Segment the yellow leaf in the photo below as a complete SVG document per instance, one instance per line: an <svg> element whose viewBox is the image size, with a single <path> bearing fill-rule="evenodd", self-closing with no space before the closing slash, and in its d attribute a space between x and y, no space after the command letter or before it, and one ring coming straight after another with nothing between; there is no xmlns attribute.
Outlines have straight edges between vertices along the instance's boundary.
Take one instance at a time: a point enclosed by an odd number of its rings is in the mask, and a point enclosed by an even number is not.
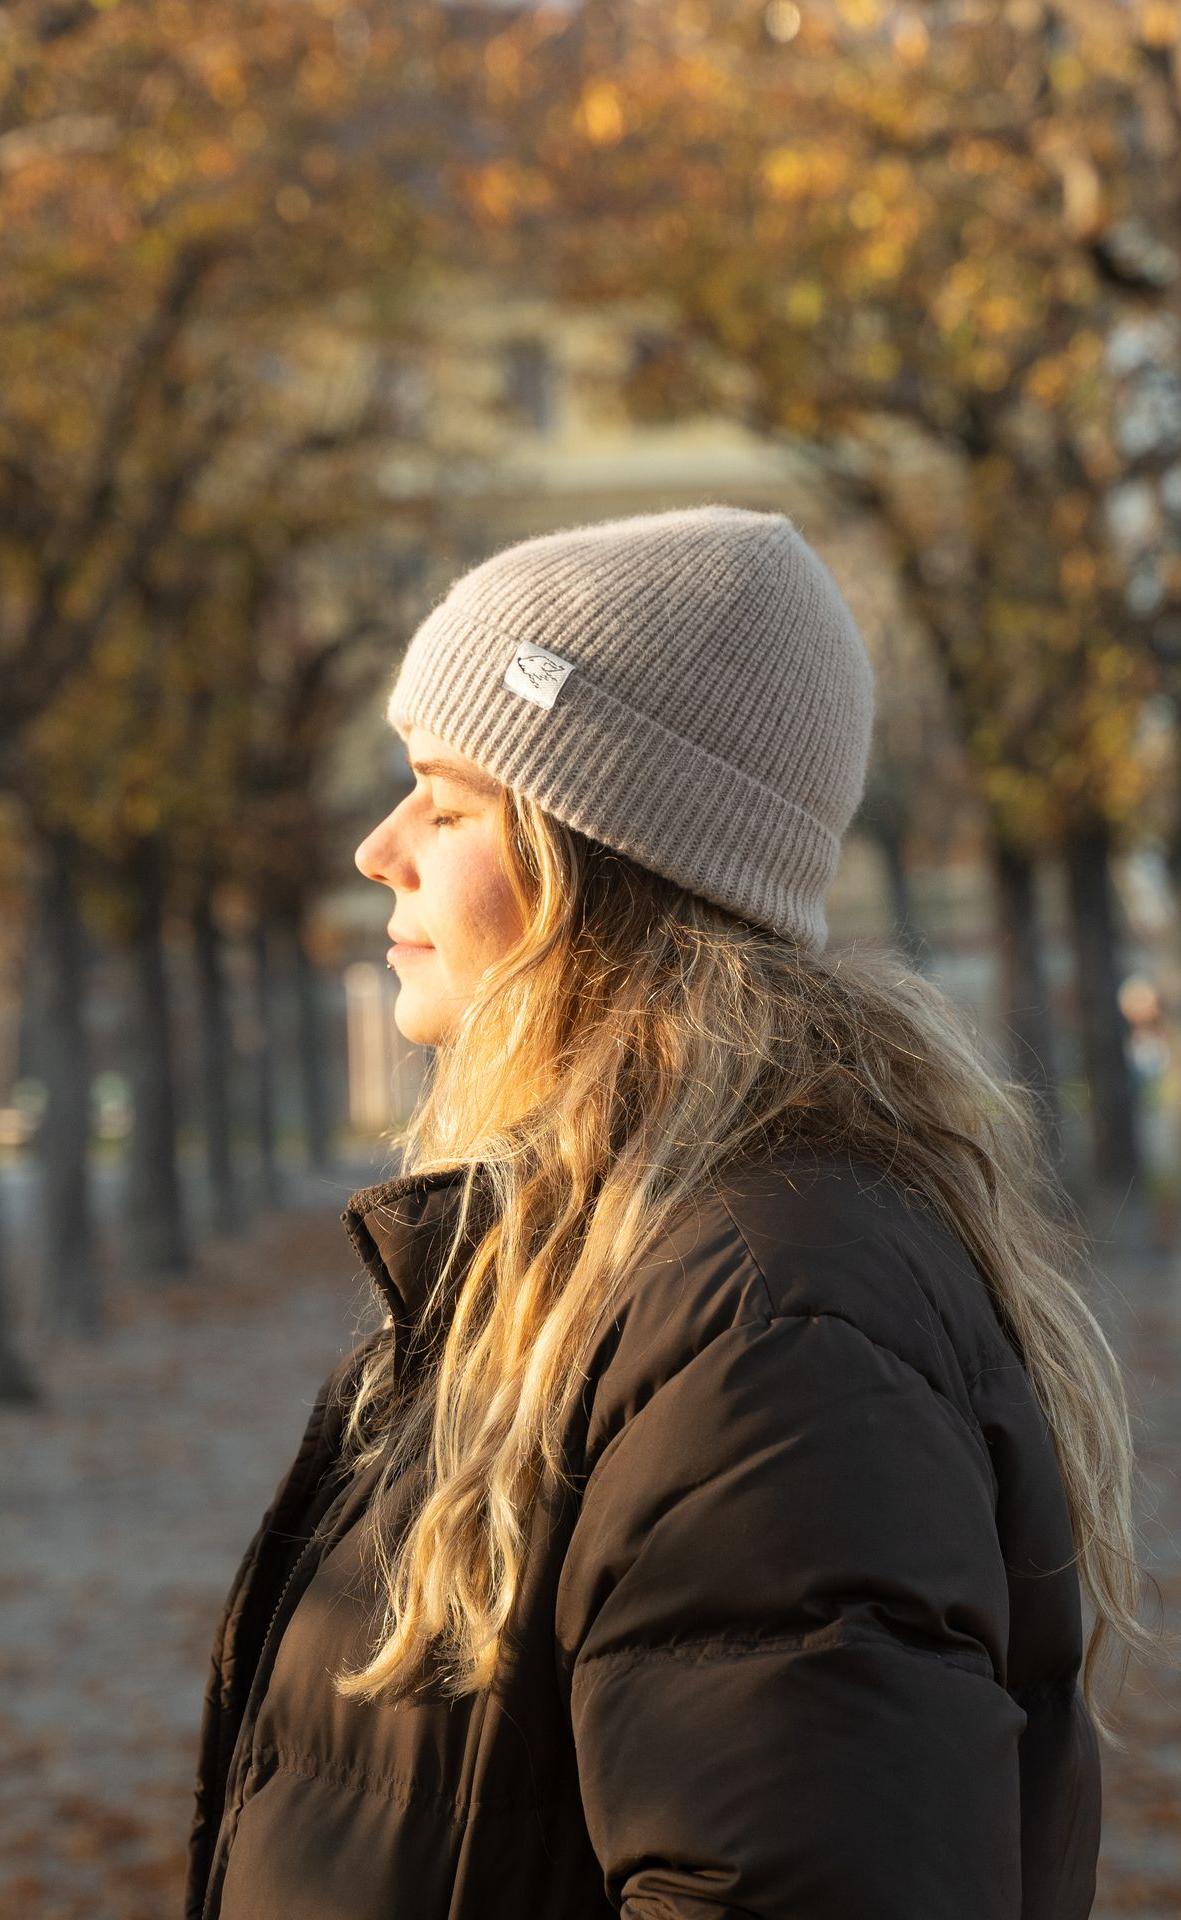
<svg viewBox="0 0 1181 1920"><path fill-rule="evenodd" d="M822 316L825 308L825 292L820 282L810 279L801 279L792 284L785 302L786 317L794 324L808 326L816 324Z"/></svg>
<svg viewBox="0 0 1181 1920"><path fill-rule="evenodd" d="M1140 37L1146 45L1159 48L1171 48L1176 46L1181 38L1181 11L1167 0L1149 0L1140 10L1138 24Z"/></svg>
<svg viewBox="0 0 1181 1920"><path fill-rule="evenodd" d="M809 169L806 155L799 148L781 147L772 150L764 156L762 167L763 178L769 190L777 197L789 199L808 191Z"/></svg>
<svg viewBox="0 0 1181 1920"><path fill-rule="evenodd" d="M612 82L602 80L592 82L584 89L579 106L577 118L588 139L595 145L613 144L621 138L624 130L624 115L619 91Z"/></svg>

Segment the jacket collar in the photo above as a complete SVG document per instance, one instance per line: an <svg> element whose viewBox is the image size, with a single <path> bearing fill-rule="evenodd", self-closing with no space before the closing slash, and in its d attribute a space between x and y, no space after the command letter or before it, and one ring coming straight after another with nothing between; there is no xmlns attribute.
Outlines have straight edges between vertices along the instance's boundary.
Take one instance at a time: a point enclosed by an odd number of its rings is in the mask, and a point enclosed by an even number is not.
<svg viewBox="0 0 1181 1920"><path fill-rule="evenodd" d="M461 1167L400 1175L353 1192L340 1216L350 1240L369 1275L380 1303L391 1311L396 1321L416 1320L428 1296L450 1238L454 1215L460 1200L465 1169Z"/></svg>

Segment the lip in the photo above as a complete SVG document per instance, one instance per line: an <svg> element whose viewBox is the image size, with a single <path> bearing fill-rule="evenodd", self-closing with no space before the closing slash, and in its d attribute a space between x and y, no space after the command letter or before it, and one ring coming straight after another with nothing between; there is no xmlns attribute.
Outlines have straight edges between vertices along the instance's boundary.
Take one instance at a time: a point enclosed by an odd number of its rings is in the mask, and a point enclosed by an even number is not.
<svg viewBox="0 0 1181 1920"><path fill-rule="evenodd" d="M398 962L417 955L421 955L434 949L429 945L397 941L388 948L387 959L392 962Z"/></svg>

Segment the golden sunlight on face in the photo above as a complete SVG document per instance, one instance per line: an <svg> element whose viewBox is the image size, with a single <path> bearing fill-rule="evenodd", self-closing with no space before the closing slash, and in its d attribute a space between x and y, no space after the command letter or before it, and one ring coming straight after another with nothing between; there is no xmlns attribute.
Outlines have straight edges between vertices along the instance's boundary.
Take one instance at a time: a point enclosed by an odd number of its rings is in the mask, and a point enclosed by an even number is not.
<svg viewBox="0 0 1181 1920"><path fill-rule="evenodd" d="M355 852L355 862L362 875L389 888L395 897L388 926L393 944L389 957L400 984L393 1015L400 1031L412 1042L434 1046L452 1029L485 969L519 937L522 927L501 858L496 827L501 786L465 756L417 725L404 736L416 786L368 835Z"/></svg>

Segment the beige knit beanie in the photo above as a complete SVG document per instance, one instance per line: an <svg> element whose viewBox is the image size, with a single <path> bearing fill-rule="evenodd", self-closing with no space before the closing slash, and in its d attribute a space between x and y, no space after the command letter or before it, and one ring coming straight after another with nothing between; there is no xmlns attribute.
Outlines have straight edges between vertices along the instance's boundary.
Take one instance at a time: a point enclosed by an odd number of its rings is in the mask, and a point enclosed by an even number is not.
<svg viewBox="0 0 1181 1920"><path fill-rule="evenodd" d="M874 678L864 641L830 571L788 518L777 512L711 504L577 525L505 547L457 579L412 636L388 701L387 718L402 735L419 724L569 825L717 904L820 952L828 937L824 898L837 866L841 840L863 792L873 722Z"/></svg>

